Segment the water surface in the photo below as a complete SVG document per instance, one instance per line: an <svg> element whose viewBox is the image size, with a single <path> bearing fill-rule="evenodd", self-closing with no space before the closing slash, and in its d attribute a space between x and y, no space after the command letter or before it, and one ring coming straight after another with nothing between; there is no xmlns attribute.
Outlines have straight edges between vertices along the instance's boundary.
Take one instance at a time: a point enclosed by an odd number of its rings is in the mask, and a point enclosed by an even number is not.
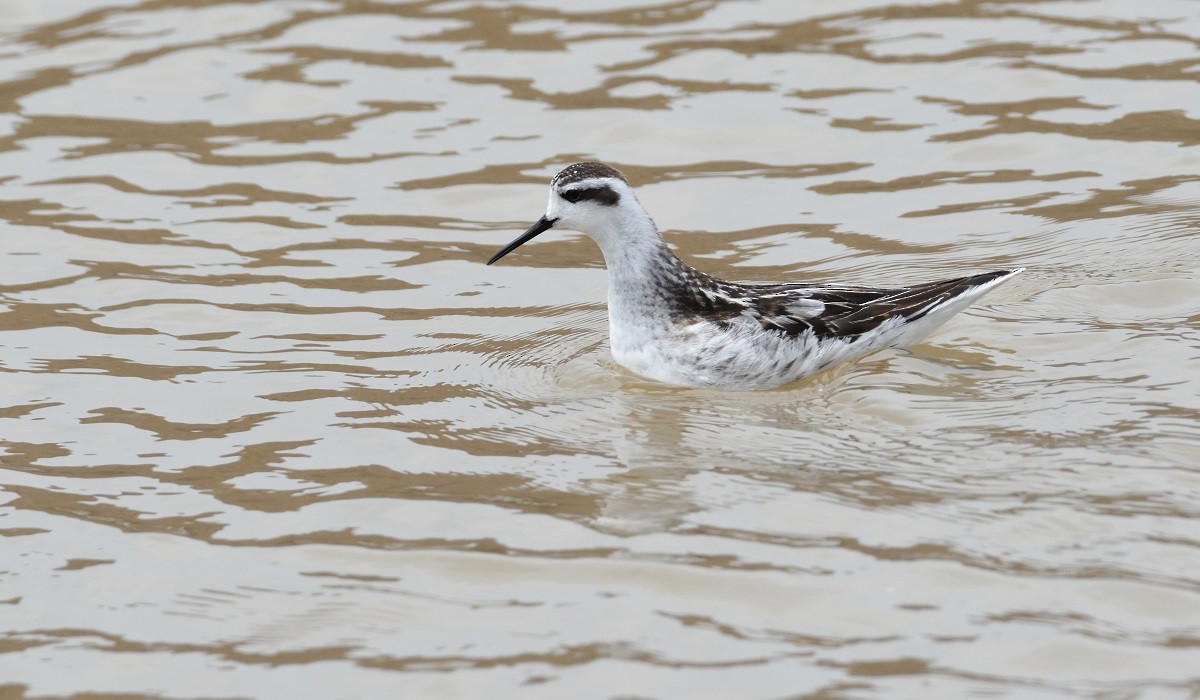
<svg viewBox="0 0 1200 700"><path fill-rule="evenodd" d="M1200 689L1200 14L1191 0L992 2L758 1L450 2L8 0L0 3L0 681L4 697L305 698L450 697L593 698L1196 698ZM482 262L542 213L549 176L581 158L606 160L625 171L672 246L702 269L733 279L906 283L1016 266L1030 268L910 352L886 351L774 392L721 393L663 387L627 374L608 356L604 270L596 247L577 233L550 232L489 269Z"/></svg>

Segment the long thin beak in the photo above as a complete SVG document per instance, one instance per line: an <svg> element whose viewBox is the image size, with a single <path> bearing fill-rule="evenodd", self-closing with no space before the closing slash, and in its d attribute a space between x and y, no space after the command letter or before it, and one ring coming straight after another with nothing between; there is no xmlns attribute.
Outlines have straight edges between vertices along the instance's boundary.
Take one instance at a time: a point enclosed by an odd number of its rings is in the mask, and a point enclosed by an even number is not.
<svg viewBox="0 0 1200 700"><path fill-rule="evenodd" d="M548 229L552 228L554 224L558 219L549 219L544 215L536 222L524 233L495 254L486 264L491 265L525 243L531 240Z"/></svg>

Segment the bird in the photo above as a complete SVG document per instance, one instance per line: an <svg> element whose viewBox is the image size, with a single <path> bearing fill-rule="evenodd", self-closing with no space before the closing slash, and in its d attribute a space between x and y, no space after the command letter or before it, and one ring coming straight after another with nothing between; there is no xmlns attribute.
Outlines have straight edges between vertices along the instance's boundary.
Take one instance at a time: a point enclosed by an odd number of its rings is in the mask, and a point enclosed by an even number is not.
<svg viewBox="0 0 1200 700"><path fill-rule="evenodd" d="M673 254L622 172L602 162L575 162L553 176L546 212L528 230L490 257L489 266L551 228L579 231L598 243L607 267L610 350L615 361L637 375L675 386L733 391L753 391L780 387L883 348L912 345L979 298L1025 269L1015 268L902 287L874 287L804 282L758 284L729 282L696 269Z"/></svg>

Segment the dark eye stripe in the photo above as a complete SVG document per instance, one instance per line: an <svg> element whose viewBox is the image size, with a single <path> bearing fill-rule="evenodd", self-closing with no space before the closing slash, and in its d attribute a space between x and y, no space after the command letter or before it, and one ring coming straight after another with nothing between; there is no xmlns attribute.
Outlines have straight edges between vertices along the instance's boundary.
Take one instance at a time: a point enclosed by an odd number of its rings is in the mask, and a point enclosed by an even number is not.
<svg viewBox="0 0 1200 700"><path fill-rule="evenodd" d="M567 190L560 193L561 196L568 201L573 203L587 200L592 200L604 205L610 206L615 205L619 202L620 197L618 193L606 185L597 187Z"/></svg>

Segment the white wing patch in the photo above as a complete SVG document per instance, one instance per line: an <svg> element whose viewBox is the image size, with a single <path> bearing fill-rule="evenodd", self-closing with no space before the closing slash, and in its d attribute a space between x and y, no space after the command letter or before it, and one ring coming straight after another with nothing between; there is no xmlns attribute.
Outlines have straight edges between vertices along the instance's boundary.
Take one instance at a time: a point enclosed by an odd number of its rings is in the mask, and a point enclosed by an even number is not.
<svg viewBox="0 0 1200 700"><path fill-rule="evenodd" d="M787 315L798 320L804 320L819 317L825 310L826 304L818 299L796 296L796 291L788 291L761 295L758 299L767 300L780 300L782 311Z"/></svg>
<svg viewBox="0 0 1200 700"><path fill-rule="evenodd" d="M798 298L790 300L786 303L785 308L789 314L799 319L808 319L820 316L825 311L825 304L821 301L815 299L803 298Z"/></svg>

